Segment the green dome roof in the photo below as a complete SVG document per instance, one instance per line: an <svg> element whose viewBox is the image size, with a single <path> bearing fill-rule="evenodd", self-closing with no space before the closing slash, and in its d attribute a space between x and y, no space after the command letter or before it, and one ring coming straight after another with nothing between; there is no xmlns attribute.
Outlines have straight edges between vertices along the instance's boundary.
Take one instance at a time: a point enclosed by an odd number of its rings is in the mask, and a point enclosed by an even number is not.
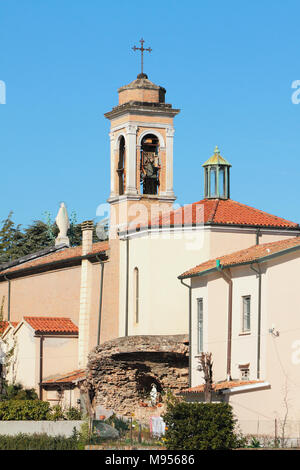
<svg viewBox="0 0 300 470"><path fill-rule="evenodd" d="M211 165L223 165L231 167L231 164L225 159L220 155L220 152L218 146L216 146L215 149L214 154L202 165L203 167Z"/></svg>

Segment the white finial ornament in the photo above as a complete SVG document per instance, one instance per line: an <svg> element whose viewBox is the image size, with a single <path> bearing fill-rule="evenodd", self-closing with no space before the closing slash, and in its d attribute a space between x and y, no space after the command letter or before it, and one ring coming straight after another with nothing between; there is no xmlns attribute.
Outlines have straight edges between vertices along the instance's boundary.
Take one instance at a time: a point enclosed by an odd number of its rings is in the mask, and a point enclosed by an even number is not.
<svg viewBox="0 0 300 470"><path fill-rule="evenodd" d="M55 220L58 227L59 231L58 235L55 241L55 245L66 244L64 245L70 246L70 242L68 237L67 234L69 227L70 229L70 224L66 208L64 202L61 202L59 210L57 216Z"/></svg>

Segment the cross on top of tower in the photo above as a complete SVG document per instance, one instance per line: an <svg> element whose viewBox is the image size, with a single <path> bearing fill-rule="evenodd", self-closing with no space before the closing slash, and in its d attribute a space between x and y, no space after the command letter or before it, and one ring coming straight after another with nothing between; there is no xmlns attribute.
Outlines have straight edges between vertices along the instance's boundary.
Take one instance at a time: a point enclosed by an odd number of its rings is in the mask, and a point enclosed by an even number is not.
<svg viewBox="0 0 300 470"><path fill-rule="evenodd" d="M141 74L138 75L138 78L147 78L147 76L143 71L143 61L144 55L143 57L144 51L148 51L150 54L152 51L151 47L147 48L144 48L143 46L144 42L145 42L143 38L140 39L142 40L138 41L141 43L141 47L136 47L135 45L131 48L135 51L139 50L140 52L141 50Z"/></svg>

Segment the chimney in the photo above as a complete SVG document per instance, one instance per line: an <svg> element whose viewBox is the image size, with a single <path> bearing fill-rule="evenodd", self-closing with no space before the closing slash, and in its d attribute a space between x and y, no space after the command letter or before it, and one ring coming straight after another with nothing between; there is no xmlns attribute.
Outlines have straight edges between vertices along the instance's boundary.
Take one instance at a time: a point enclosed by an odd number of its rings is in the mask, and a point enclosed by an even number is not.
<svg viewBox="0 0 300 470"><path fill-rule="evenodd" d="M93 221L88 220L90 221L85 221L81 224L82 234L82 256L84 256L90 252L92 251L93 239L93 234L94 226Z"/></svg>

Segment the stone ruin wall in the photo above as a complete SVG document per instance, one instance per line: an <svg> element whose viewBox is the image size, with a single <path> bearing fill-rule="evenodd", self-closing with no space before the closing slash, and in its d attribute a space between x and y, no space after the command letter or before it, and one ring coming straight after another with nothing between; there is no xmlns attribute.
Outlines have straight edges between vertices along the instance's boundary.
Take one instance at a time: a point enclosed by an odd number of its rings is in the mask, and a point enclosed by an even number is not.
<svg viewBox="0 0 300 470"><path fill-rule="evenodd" d="M184 335L174 335L170 336L136 336L124 337L104 343L96 348L90 353L87 369L87 378L83 385L83 391L89 392L93 408L99 405L107 410L113 410L117 415L126 416L134 414L134 418L142 422L149 423L149 416L160 416L165 410L166 391L170 391L175 394L188 387L188 337ZM155 382L158 392L158 398L156 406L151 406L150 394L151 386Z"/></svg>

